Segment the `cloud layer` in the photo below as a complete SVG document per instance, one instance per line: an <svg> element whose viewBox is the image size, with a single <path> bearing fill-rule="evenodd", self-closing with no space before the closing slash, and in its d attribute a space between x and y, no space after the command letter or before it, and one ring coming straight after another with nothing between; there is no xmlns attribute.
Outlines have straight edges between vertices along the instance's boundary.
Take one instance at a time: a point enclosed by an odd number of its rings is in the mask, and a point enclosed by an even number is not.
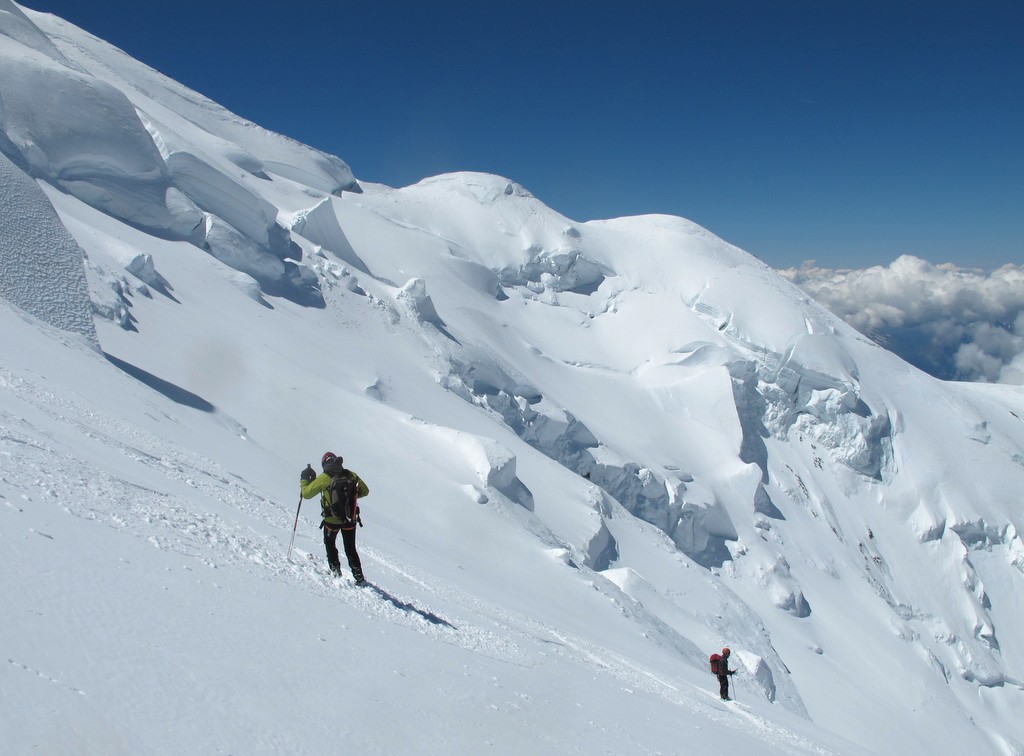
<svg viewBox="0 0 1024 756"><path fill-rule="evenodd" d="M935 265L915 257L903 255L889 265L857 270L840 270L816 267L812 261L799 268L779 271L854 327L923 370L943 379L1024 384L1024 266L1006 265L992 272L961 268L951 264Z"/></svg>

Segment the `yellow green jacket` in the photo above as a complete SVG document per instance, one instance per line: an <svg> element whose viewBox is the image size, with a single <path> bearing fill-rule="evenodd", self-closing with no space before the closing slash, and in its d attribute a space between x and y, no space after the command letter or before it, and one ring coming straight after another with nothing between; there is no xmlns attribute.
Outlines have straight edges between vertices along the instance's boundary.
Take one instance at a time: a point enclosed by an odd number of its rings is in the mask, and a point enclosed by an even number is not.
<svg viewBox="0 0 1024 756"><path fill-rule="evenodd" d="M300 491L303 499L310 499L319 494L321 495L321 505L323 518L327 524L338 527L342 525L343 521L331 515L327 493L332 477L326 473L322 473L308 483L300 480ZM347 471L353 476L357 484L358 500L369 495L368 485L353 471Z"/></svg>

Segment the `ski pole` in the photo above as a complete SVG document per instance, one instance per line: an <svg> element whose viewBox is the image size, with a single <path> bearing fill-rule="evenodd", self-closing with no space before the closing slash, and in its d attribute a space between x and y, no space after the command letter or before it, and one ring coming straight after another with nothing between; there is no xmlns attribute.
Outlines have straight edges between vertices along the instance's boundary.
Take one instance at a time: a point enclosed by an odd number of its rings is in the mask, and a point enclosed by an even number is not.
<svg viewBox="0 0 1024 756"><path fill-rule="evenodd" d="M301 492L295 518L295 522L289 546L287 558L289 562L291 559L291 554L293 546L298 523L299 513L301 509L302 497Z"/></svg>

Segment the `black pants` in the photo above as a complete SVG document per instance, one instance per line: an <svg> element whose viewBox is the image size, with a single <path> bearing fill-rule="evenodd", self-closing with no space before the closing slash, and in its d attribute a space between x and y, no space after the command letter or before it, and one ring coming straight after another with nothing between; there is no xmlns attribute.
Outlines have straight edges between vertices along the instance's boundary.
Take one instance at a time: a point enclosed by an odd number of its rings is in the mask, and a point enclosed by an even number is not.
<svg viewBox="0 0 1024 756"><path fill-rule="evenodd" d="M340 558L336 543L338 533L342 533L343 547L354 579L358 581L363 579L360 559L356 549L356 536L355 527L338 530L324 522L323 529L325 546L330 569L336 573L340 573Z"/></svg>
<svg viewBox="0 0 1024 756"><path fill-rule="evenodd" d="M729 697L729 675L719 675L718 677L720 684L720 692L721 698L725 699Z"/></svg>

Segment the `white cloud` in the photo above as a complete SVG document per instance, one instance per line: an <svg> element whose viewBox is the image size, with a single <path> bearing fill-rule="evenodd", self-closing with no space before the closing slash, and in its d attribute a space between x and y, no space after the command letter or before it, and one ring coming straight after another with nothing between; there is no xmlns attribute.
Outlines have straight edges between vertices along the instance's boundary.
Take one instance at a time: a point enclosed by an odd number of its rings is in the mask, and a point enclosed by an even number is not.
<svg viewBox="0 0 1024 756"><path fill-rule="evenodd" d="M935 265L915 257L904 255L888 265L857 270L820 268L809 262L798 268L779 271L860 331L873 338L920 367L940 377L967 380L1024 384L1024 266L1006 265L994 271L962 268L952 264Z"/></svg>

